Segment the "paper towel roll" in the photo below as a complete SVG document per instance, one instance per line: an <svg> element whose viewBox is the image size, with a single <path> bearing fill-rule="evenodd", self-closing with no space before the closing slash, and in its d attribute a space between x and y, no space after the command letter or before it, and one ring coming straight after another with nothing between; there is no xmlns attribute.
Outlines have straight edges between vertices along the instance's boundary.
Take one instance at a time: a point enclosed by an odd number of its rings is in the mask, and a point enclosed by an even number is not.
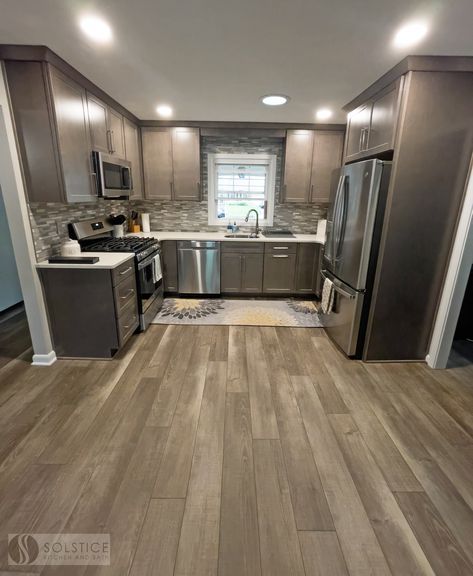
<svg viewBox="0 0 473 576"><path fill-rule="evenodd" d="M150 232L150 217L149 213L142 213L141 216L142 227L142 231L147 233Z"/></svg>

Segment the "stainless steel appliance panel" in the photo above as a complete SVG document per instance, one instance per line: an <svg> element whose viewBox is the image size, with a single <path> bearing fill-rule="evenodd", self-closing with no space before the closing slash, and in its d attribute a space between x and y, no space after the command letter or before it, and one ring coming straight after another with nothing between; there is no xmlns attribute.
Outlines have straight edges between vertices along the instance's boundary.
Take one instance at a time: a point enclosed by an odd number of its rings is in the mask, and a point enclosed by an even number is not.
<svg viewBox="0 0 473 576"><path fill-rule="evenodd" d="M349 356L354 356L356 353L360 327L360 322L364 298L364 293L353 289L336 278L326 270L322 270L322 275L323 279L328 278L332 281L335 292L334 306L330 314L321 314L321 319L327 333L332 340Z"/></svg>
<svg viewBox="0 0 473 576"><path fill-rule="evenodd" d="M178 292L185 294L220 294L220 247L219 242L203 241L205 242L193 241L178 241Z"/></svg>
<svg viewBox="0 0 473 576"><path fill-rule="evenodd" d="M370 252L378 200L379 188L384 163L375 159L345 166L341 173L338 188L329 214L330 218L327 233L327 243L324 261L324 267L343 282L358 290L365 289Z"/></svg>

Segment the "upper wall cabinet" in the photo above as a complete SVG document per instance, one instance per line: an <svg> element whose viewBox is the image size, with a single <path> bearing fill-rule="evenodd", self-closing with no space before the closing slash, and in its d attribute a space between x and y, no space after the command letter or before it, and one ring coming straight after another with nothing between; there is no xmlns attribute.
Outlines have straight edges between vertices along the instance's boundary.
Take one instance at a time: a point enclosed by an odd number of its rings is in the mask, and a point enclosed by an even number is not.
<svg viewBox="0 0 473 576"><path fill-rule="evenodd" d="M283 191L282 198L283 202L306 203L325 203L329 201L333 171L341 166L344 133L339 131L287 130L286 149Z"/></svg>
<svg viewBox="0 0 473 576"><path fill-rule="evenodd" d="M345 162L348 162L394 149L394 143L398 116L402 94L403 79L402 77L382 91L369 101L356 109L349 114L348 119L345 155Z"/></svg>
<svg viewBox="0 0 473 576"><path fill-rule="evenodd" d="M126 159L131 162L132 176L132 190L130 195L130 199L143 198L143 181L141 155L141 143L139 126L137 126L126 118L123 119L124 127L125 151Z"/></svg>
<svg viewBox="0 0 473 576"><path fill-rule="evenodd" d="M91 162L86 93L82 87L58 70L44 63L34 62L5 61L6 75L27 192L29 200L33 202L82 202L94 200L97 194L93 179Z"/></svg>
<svg viewBox="0 0 473 576"><path fill-rule="evenodd" d="M124 122L123 116L91 94L87 92L88 113L92 146L95 150L125 158L125 145Z"/></svg>
<svg viewBox="0 0 473 576"><path fill-rule="evenodd" d="M165 200L200 200L200 135L198 129L190 128L156 128L142 128L143 164L144 173L145 193L146 198Z"/></svg>

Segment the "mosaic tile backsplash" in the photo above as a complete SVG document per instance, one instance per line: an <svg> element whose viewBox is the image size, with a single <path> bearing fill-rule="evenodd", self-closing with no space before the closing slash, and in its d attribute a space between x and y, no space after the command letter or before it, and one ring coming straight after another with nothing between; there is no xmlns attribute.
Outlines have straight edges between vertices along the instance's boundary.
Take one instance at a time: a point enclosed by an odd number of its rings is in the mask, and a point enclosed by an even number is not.
<svg viewBox="0 0 473 576"><path fill-rule="evenodd" d="M30 203L30 217L38 262L45 259L51 255L59 253L61 243L68 239L67 224L72 221L107 216L112 213L123 213L127 215L133 210L150 213L151 229L165 231L216 231L222 228L208 225L207 204L208 170L207 153L268 153L277 155L276 186L276 198L279 198L282 176L284 152L284 138L250 137L201 137L201 177L203 196L202 202L188 201L173 202L169 201L145 200L119 201L101 200L95 203L77 204L43 203ZM290 204L282 204L276 201L274 215L274 227L290 229L295 233L316 233L318 220L326 217L326 206L313 204L308 205Z"/></svg>

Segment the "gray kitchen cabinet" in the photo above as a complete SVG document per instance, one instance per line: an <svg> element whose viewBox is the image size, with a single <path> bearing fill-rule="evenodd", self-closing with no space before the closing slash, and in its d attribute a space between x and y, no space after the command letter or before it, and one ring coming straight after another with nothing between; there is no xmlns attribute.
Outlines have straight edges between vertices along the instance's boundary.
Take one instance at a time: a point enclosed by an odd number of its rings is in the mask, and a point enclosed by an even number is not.
<svg viewBox="0 0 473 576"><path fill-rule="evenodd" d="M297 249L296 243L265 243L263 289L263 293L293 293L295 288L296 257Z"/></svg>
<svg viewBox="0 0 473 576"><path fill-rule="evenodd" d="M130 194L130 199L143 198L143 179L142 166L141 141L139 127L124 117L125 156L127 160L131 162L132 178L132 190Z"/></svg>
<svg viewBox="0 0 473 576"><path fill-rule="evenodd" d="M200 136L199 129L187 128L152 128L144 127L142 131L143 163L146 198L166 200L200 200Z"/></svg>
<svg viewBox="0 0 473 576"><path fill-rule="evenodd" d="M173 172L173 200L200 200L200 138L199 129L191 128L179 128L172 128L172 150Z"/></svg>
<svg viewBox="0 0 473 576"><path fill-rule="evenodd" d="M299 203L307 203L309 198L309 193L311 181L312 162L313 154L313 131L309 130L288 130L286 138L285 166L284 170L283 197L284 202Z"/></svg>
<svg viewBox="0 0 473 576"><path fill-rule="evenodd" d="M125 263L114 269L39 268L39 272L45 297L55 350L58 357L93 358L111 358L128 340L138 327L139 321L135 272L133 259L129 259Z"/></svg>
<svg viewBox="0 0 473 576"><path fill-rule="evenodd" d="M87 93L88 115L92 148L101 152L125 158L125 141L123 116L110 107L92 94Z"/></svg>
<svg viewBox="0 0 473 576"><path fill-rule="evenodd" d="M95 200L98 195L93 177L93 170L91 162L86 90L54 67L49 67L49 76L51 84L52 100L56 123L57 141L66 197L69 202L85 202Z"/></svg>
<svg viewBox="0 0 473 576"><path fill-rule="evenodd" d="M258 294L262 293L264 257L264 247L262 243L230 242L223 242L221 245L221 292L229 294L234 293Z"/></svg>
<svg viewBox="0 0 473 576"><path fill-rule="evenodd" d="M145 197L149 199L170 200L173 198L173 176L172 153L172 144L171 133L168 128L150 128L146 127L141 130L142 140L143 168Z"/></svg>
<svg viewBox="0 0 473 576"><path fill-rule="evenodd" d="M301 294L318 294L318 281L320 257L320 244L301 243L297 245L297 253L295 277L295 292Z"/></svg>
<svg viewBox="0 0 473 576"><path fill-rule="evenodd" d="M330 199L330 193L333 185L334 171L341 166L343 152L344 136L343 132L331 131L314 131L314 137L310 197L310 202L317 203L328 203Z"/></svg>
<svg viewBox="0 0 473 576"><path fill-rule="evenodd" d="M349 114L348 119L345 153L345 163L369 156L394 149L394 142L401 100L403 92L403 76L381 91L367 102L363 104Z"/></svg>
<svg viewBox="0 0 473 576"><path fill-rule="evenodd" d="M108 108L108 115L110 135L110 142L111 146L110 150L111 154L115 155L121 158L125 158L125 144L124 131L123 116L111 108Z"/></svg>
<svg viewBox="0 0 473 576"><path fill-rule="evenodd" d="M174 240L167 240L162 242L163 273L164 292L171 293L176 293L178 290L178 272L177 249L177 242Z"/></svg>
<svg viewBox="0 0 473 576"><path fill-rule="evenodd" d="M282 201L290 203L329 203L333 173L335 169L340 167L342 160L344 133L336 130L331 131L313 130L287 130L283 192Z"/></svg>

